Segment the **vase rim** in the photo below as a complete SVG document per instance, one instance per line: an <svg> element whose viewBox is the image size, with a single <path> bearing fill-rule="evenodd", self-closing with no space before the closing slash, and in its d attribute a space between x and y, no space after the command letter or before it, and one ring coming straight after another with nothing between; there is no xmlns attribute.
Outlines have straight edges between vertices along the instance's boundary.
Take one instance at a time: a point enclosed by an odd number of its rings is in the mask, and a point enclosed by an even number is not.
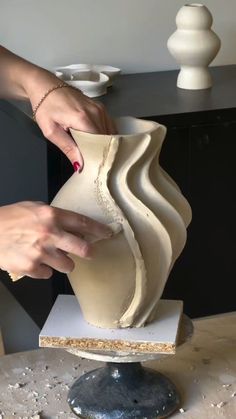
<svg viewBox="0 0 236 419"><path fill-rule="evenodd" d="M165 130L164 126L155 121L147 120L138 118L131 116L122 116L120 117L116 117L114 120L117 125L118 130L118 134L103 134L81 133L87 137L93 138L97 137L121 137L123 136L128 137L132 137L143 134L148 134L152 132L157 128L161 128ZM135 130L128 128L134 125L131 123L135 123ZM70 130L72 133L77 130L71 129Z"/></svg>
<svg viewBox="0 0 236 419"><path fill-rule="evenodd" d="M192 3L188 4L185 4L185 7L205 7L203 4L199 3Z"/></svg>

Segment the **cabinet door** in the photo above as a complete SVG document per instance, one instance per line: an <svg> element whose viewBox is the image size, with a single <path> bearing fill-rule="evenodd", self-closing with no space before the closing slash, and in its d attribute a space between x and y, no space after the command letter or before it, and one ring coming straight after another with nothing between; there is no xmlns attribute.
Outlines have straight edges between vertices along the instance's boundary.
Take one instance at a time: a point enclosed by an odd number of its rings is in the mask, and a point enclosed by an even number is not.
<svg viewBox="0 0 236 419"><path fill-rule="evenodd" d="M186 247L180 259L177 263L172 272L164 294L167 298L180 298L184 300L185 312L193 317L232 311L236 309L236 243L235 239L236 235L236 167L235 163L236 153L236 123L211 126L192 127L189 131L188 141L185 137L185 145L189 150L187 162L188 167L186 171L187 177L183 182L186 188L185 194L191 205L193 213L193 219L188 231L188 239Z"/></svg>
<svg viewBox="0 0 236 419"><path fill-rule="evenodd" d="M181 128L168 128L166 137L162 147L160 158L160 164L177 183L185 197L190 201L188 188L189 184L189 148L190 140L188 127ZM191 299L192 301L190 278L191 280L191 270L190 263L191 243L188 232L188 239L185 247L179 258L177 259L171 272L164 290L163 298L172 299L179 299L184 301L184 307L185 313L191 316L194 315L192 310Z"/></svg>

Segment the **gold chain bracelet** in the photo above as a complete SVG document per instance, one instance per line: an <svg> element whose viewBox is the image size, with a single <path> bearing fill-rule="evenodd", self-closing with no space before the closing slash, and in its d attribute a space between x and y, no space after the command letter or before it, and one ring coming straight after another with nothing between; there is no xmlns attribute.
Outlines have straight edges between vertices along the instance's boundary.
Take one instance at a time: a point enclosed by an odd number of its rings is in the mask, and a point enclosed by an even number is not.
<svg viewBox="0 0 236 419"><path fill-rule="evenodd" d="M36 122L36 114L39 108L43 102L47 97L50 93L56 90L61 88L66 87L74 88L74 87L67 84L68 83L63 82L51 88L47 91L46 92L42 97L38 103L33 110L33 114L32 116L34 121Z"/></svg>

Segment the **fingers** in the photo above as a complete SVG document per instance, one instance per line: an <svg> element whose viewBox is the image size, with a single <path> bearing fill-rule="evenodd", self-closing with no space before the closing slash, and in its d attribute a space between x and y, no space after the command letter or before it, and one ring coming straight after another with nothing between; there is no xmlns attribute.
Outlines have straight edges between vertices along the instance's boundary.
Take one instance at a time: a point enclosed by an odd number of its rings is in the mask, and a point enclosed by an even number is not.
<svg viewBox="0 0 236 419"><path fill-rule="evenodd" d="M98 102L93 101L82 94L79 106L74 109L68 117L67 122L70 128L75 129L86 132L97 134L114 134L116 131L114 123L108 114L104 105Z"/></svg>
<svg viewBox="0 0 236 419"><path fill-rule="evenodd" d="M107 238L111 237L113 233L111 229L107 226L84 215L75 213L71 211L64 210L53 207L54 210L62 229L68 232L76 234L77 233L81 235L87 235L85 234L92 235L100 239Z"/></svg>
<svg viewBox="0 0 236 419"><path fill-rule="evenodd" d="M15 269L14 273L10 272L9 274L13 281L14 281L23 277L26 276L33 278L43 279L47 279L51 277L53 272L53 269L66 274L73 271L74 267L74 263L72 259L67 256L64 252L58 249L52 247L47 249L47 251L44 250L40 256L39 255L37 259L29 261L25 261L25 263L22 263L22 267L21 271L19 266Z"/></svg>
<svg viewBox="0 0 236 419"><path fill-rule="evenodd" d="M94 102L92 107L91 110L91 114L93 118L97 121L99 130L97 133L102 134L109 134L111 133L108 123L109 117L106 111L104 106L100 103L96 102Z"/></svg>
<svg viewBox="0 0 236 419"><path fill-rule="evenodd" d="M113 135L117 134L117 129L115 124L113 120L109 117L107 116L109 115L105 114L105 120L107 132L109 134L113 134Z"/></svg>
<svg viewBox="0 0 236 419"><path fill-rule="evenodd" d="M84 132L86 132L94 134L107 134L106 127L103 116L100 112L99 108L96 106L90 106L86 110L82 110L74 113L69 120L70 128L78 130Z"/></svg>
<svg viewBox="0 0 236 419"><path fill-rule="evenodd" d="M98 118L100 119L101 125L101 129L100 133L109 135L110 134L116 134L117 132L117 130L115 124L113 120L109 115L106 110L106 109L102 103L96 102L95 105L96 107L94 111L96 116L96 112L98 113Z"/></svg>
<svg viewBox="0 0 236 419"><path fill-rule="evenodd" d="M33 260L22 263L22 268L19 272L19 267L13 272L15 273L10 272L9 274L13 281L14 281L23 277L26 276L33 278L43 279L47 279L51 277L53 273L53 269L66 274L73 271L74 267L74 263L72 259L67 256L64 252L58 249L52 247L42 252L43 253Z"/></svg>
<svg viewBox="0 0 236 419"><path fill-rule="evenodd" d="M53 272L52 268L43 264L40 264L33 269L25 273L24 275L26 275L32 278L39 279L48 279L52 276Z"/></svg>
<svg viewBox="0 0 236 419"><path fill-rule="evenodd" d="M33 278L42 279L48 279L52 276L53 272L52 268L42 263L34 262L26 262L24 267L24 264L22 264L22 268L20 270L20 266L19 266L13 270L15 271L10 270L8 271L9 275L13 281L16 281L26 276Z"/></svg>
<svg viewBox="0 0 236 419"><path fill-rule="evenodd" d="M87 217L70 211L50 206L43 203L22 202L0 208L0 265L2 269L15 274L17 278L26 275L35 278L49 278L52 274L53 269L67 273L73 270L75 264L66 253L74 254L83 258L91 258L93 249L91 242L107 238L111 237L113 233L109 227Z"/></svg>
<svg viewBox="0 0 236 419"><path fill-rule="evenodd" d="M49 238L48 246L42 243L42 249L40 249L40 261L51 266L53 268L63 272L70 272L73 268L73 262L62 252L70 253L85 258L91 258L93 248L91 244L82 236L95 237L101 240L110 238L113 234L112 230L107 226L83 215L69 211L54 207L42 206L37 210L47 227L46 231ZM46 251L46 256L41 252Z"/></svg>
<svg viewBox="0 0 236 419"><path fill-rule="evenodd" d="M82 155L79 149L71 136L66 130L65 126L63 127L56 123L52 122L51 123L51 124L46 127L44 127L43 132L43 133L47 139L48 139L58 147L67 157L71 162L72 164L77 161L79 162L81 168L82 168L84 163Z"/></svg>
<svg viewBox="0 0 236 419"><path fill-rule="evenodd" d="M68 274L69 273L73 271L74 267L74 263L71 258L68 257L64 252L59 249L53 250L55 249L50 249L52 250L48 250L47 254L44 256L43 260L44 264L49 266L54 269L60 272Z"/></svg>
<svg viewBox="0 0 236 419"><path fill-rule="evenodd" d="M64 233L57 241L57 247L67 253L70 253L78 256L82 258L85 258L90 259L92 256L92 245L87 242L81 238L73 235L69 233Z"/></svg>
<svg viewBox="0 0 236 419"><path fill-rule="evenodd" d="M69 127L75 129L85 132L94 133L98 133L102 132L102 128L101 121L93 116L93 112L91 108L89 109L79 110L76 112L74 112L68 120Z"/></svg>

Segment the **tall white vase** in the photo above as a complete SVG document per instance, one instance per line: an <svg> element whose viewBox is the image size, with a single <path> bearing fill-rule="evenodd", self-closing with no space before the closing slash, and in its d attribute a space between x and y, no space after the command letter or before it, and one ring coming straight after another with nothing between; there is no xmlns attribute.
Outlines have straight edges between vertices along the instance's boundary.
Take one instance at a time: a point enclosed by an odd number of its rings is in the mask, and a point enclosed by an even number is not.
<svg viewBox="0 0 236 419"><path fill-rule="evenodd" d="M80 213L112 226L115 232L112 238L94 243L94 256L90 261L73 256L76 268L68 276L85 318L91 324L104 328L139 327L152 320L170 271L176 259L183 249L186 239L186 228L191 218L191 209L175 183L159 166L159 156L166 131L165 127L155 122L141 120L130 117L123 117L116 120L119 135L96 135L70 130L84 157L85 165L81 174L76 173L66 182L53 201L52 205Z"/></svg>
<svg viewBox="0 0 236 419"><path fill-rule="evenodd" d="M169 37L167 44L169 51L180 65L181 69L177 81L177 85L179 88L196 90L199 89L205 89L212 86L212 79L209 71L208 66L218 53L221 44L219 38L211 28L213 20L211 13L204 5L197 3L192 3L182 7L177 14L176 19L177 30Z"/></svg>

